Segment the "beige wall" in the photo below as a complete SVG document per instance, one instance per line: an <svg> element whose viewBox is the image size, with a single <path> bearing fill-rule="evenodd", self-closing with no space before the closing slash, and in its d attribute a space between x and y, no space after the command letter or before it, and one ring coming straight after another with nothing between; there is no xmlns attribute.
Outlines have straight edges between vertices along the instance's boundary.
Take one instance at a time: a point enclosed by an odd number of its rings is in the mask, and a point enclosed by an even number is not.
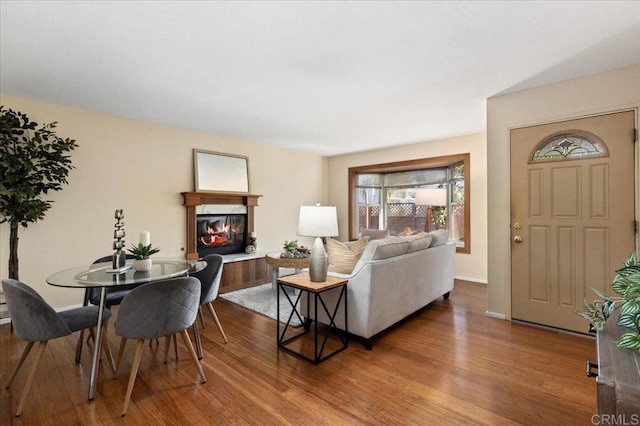
<svg viewBox="0 0 640 426"><path fill-rule="evenodd" d="M487 106L487 129L489 220L489 238L488 242L489 258L489 296L488 311L489 315L510 319L511 314L510 249L510 208L509 131L513 128L545 123L624 109L635 108L637 124L637 110L640 105L640 65L569 80L554 84L488 99ZM632 186L633 182L615 184ZM638 186L636 182L636 197L638 197Z"/></svg>
<svg viewBox="0 0 640 426"><path fill-rule="evenodd" d="M484 134L474 134L454 138L420 143L347 155L333 157L329 159L328 173L329 179L329 203L337 206L339 218L339 226L340 234L345 240L348 236L348 169L351 167L448 155L470 153L471 161L470 167L471 171L470 181L471 191L471 254L456 254L455 265L455 274L457 278L486 283L487 279L487 259L486 255L487 237L487 230L486 139Z"/></svg>
<svg viewBox="0 0 640 426"><path fill-rule="evenodd" d="M69 183L62 191L50 194L49 199L56 201L44 220L20 229L19 254L21 280L34 287L56 308L81 303L83 291L51 287L45 283L45 278L54 272L79 265L91 263L94 259L112 252L115 209L124 209L128 245L138 241L139 231L150 230L153 244L161 247L160 257L182 257L185 243L185 210L180 192L193 190L192 148L197 148L249 156L251 193L263 195L254 213L259 251L279 251L284 240L298 239L307 244L313 241L296 236L299 206L318 202L327 203L327 160L319 157L207 134L192 132L55 105L2 95L0 104L23 112L38 123L58 122L57 135L76 139L79 146L73 153L73 163L76 168L69 176ZM4 223L0 228L0 277L8 277L9 227Z"/></svg>

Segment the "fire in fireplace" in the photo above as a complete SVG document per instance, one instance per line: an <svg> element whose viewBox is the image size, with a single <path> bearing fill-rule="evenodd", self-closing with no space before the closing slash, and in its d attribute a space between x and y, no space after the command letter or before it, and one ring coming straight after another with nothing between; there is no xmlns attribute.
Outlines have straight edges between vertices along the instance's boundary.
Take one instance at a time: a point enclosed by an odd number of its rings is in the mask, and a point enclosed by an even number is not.
<svg viewBox="0 0 640 426"><path fill-rule="evenodd" d="M198 255L202 257L212 253L223 254L243 253L246 245L246 214L227 214L223 215L201 214L197 214L197 243Z"/></svg>

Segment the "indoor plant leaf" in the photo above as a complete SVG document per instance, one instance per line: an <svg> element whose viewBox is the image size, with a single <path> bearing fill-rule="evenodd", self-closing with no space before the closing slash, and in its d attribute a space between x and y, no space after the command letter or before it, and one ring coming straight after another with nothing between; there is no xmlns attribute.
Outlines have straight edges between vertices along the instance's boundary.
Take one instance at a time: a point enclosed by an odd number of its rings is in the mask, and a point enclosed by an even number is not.
<svg viewBox="0 0 640 426"><path fill-rule="evenodd" d="M627 290L631 284L630 283L626 278L620 275L616 275L611 285L612 290L618 294L622 296L624 296L625 295Z"/></svg>
<svg viewBox="0 0 640 426"><path fill-rule="evenodd" d="M640 337L637 332L627 332L622 335L619 340L616 344L618 348L636 349L640 349Z"/></svg>
<svg viewBox="0 0 640 426"><path fill-rule="evenodd" d="M606 301L612 301L613 299L607 294L593 287L589 287L590 289L600 297Z"/></svg>
<svg viewBox="0 0 640 426"><path fill-rule="evenodd" d="M639 312L640 312L640 303L636 300L632 299L628 299L623 302L621 306L621 314L619 315L631 314L629 315L634 315Z"/></svg>
<svg viewBox="0 0 640 426"><path fill-rule="evenodd" d="M635 326L635 322L634 320L635 316L630 314L624 314L619 317L617 324L624 327L631 328Z"/></svg>

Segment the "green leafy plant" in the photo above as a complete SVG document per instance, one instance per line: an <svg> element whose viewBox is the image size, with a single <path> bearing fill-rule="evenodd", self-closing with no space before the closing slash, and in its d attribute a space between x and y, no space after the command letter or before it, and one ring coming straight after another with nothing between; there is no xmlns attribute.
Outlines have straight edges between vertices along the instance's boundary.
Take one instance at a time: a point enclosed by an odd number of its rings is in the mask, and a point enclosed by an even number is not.
<svg viewBox="0 0 640 426"><path fill-rule="evenodd" d="M141 260L149 258L152 255L159 252L161 250L158 248L152 248L152 244L146 245L141 244L143 243L138 243L138 245L132 245L128 251L133 255L136 260Z"/></svg>
<svg viewBox="0 0 640 426"><path fill-rule="evenodd" d="M300 258L307 257L307 253L300 251L297 240L293 240L291 241L285 241L283 245L283 250L282 257L289 258Z"/></svg>
<svg viewBox="0 0 640 426"><path fill-rule="evenodd" d="M617 343L617 347L640 351L640 265L636 253L632 253L625 263L623 268L616 271L616 275L611 285L612 290L621 297L612 297L604 293L592 288L595 293L604 300L591 303L585 300L584 304L587 311L577 312L577 314L588 320L595 329L601 330L608 319L617 308L615 304L619 303L620 313L617 324L632 330L622 334Z"/></svg>
<svg viewBox="0 0 640 426"><path fill-rule="evenodd" d="M61 138L55 134L56 122L40 126L28 118L26 114L0 106L0 223L8 222L10 227L9 278L19 279L18 244L18 233L19 225L25 228L31 223L44 219L45 213L50 209L53 202L42 198L51 191L60 191L63 184L68 184L67 177L73 167L69 153L77 147L75 140Z"/></svg>

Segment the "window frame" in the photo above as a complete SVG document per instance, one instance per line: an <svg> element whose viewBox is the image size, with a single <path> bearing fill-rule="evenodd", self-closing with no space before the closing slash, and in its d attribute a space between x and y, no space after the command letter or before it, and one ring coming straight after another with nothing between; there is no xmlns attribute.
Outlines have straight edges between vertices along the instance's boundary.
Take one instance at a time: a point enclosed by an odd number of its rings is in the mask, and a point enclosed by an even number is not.
<svg viewBox="0 0 640 426"><path fill-rule="evenodd" d="M384 173L421 170L423 169L448 167L458 163L462 162L464 166L464 247L456 247L456 253L471 253L470 198L470 153L459 154L442 156L368 165L352 167L348 168L348 188L349 240L357 240L356 218L356 214L358 210L357 197L357 173ZM386 200L384 200L382 208L386 205Z"/></svg>

